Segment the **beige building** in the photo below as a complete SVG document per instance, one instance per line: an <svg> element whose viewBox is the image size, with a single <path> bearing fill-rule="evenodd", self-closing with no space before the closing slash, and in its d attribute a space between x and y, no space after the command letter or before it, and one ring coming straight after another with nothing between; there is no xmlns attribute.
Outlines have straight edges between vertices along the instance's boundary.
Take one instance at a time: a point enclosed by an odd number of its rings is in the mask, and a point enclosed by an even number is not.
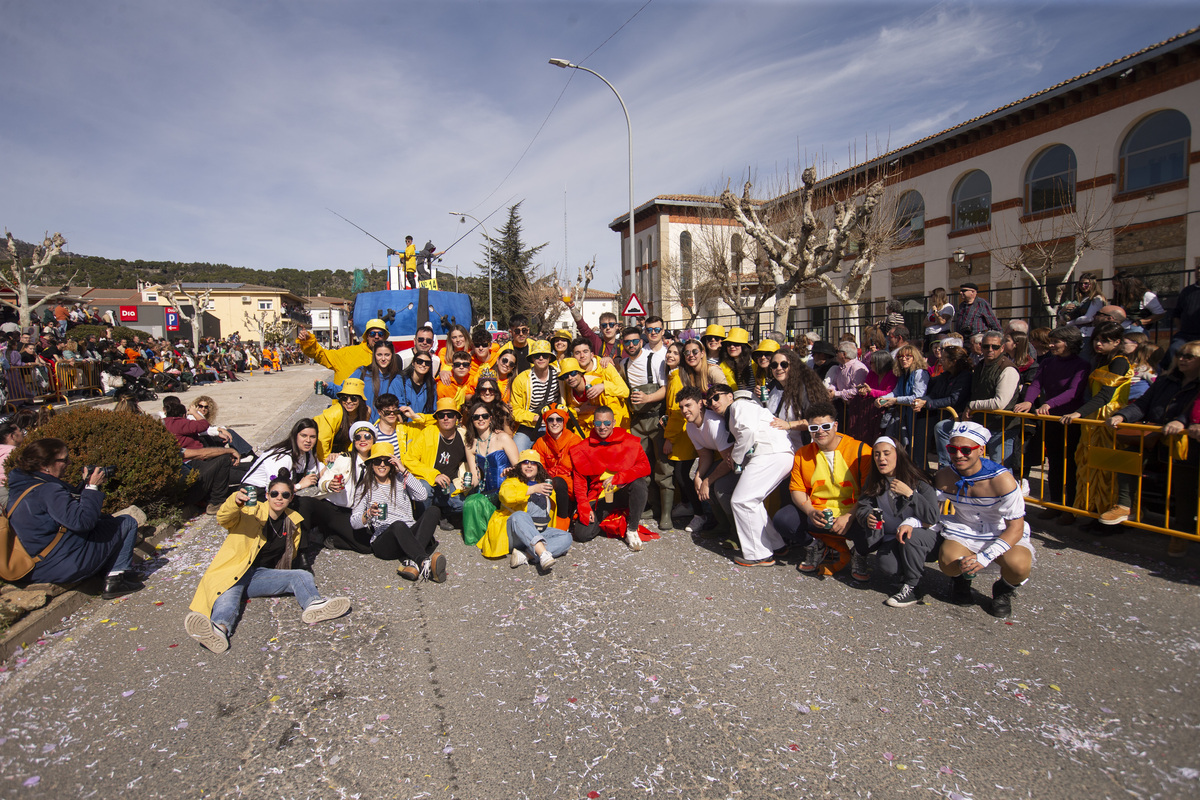
<svg viewBox="0 0 1200 800"><path fill-rule="evenodd" d="M260 340L265 326L282 322L311 327L311 317L305 309L305 299L285 289L242 283L182 283L182 288L193 300L180 294L171 286L144 284L139 287L142 303L158 305L169 309L172 305L167 293L176 293L175 301L190 317L193 313L193 302L203 300L200 318L200 336L223 338L237 331L246 340Z"/></svg>
<svg viewBox="0 0 1200 800"><path fill-rule="evenodd" d="M966 279L978 283L1002 317L1029 317L1036 299L1026 276L1010 268L1015 250L1040 246L1054 252L1051 276L1061 275L1078 248L1083 251L1076 272L1091 271L1100 276L1107 294L1116 269L1138 273L1167 299L1182 286L1184 268L1200 266L1200 191L1189 178L1200 157L1191 147L1191 131L1200 121L1200 32L1193 30L1105 65L824 180L820 186L838 195L885 171L900 231L900 243L876 268L868 291L877 317L886 298L902 299L912 324L920 324L926 296L937 286L952 290ZM738 228L712 214L713 198L664 195L635 211L635 267L623 264L623 279L646 290L669 323L679 324L687 298L673 288L668 269L698 237L696 225L718 231L716 238L731 241ZM793 332L815 328L829 335L856 322L846 319L832 296L820 287L795 295L789 327ZM626 215L609 226L622 235L622 253L628 228ZM1101 245L1091 250L1078 229L1086 225Z"/></svg>

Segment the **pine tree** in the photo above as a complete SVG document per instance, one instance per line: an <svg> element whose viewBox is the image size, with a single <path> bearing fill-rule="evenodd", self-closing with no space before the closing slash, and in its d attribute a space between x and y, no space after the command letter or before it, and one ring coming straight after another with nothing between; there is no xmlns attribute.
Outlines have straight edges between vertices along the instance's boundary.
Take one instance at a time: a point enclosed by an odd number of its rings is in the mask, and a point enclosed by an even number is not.
<svg viewBox="0 0 1200 800"><path fill-rule="evenodd" d="M534 258L549 242L526 248L522 240L520 209L521 201L509 207L509 215L506 224L499 229L496 237L487 237L487 264L476 264L486 280L490 263L492 274L492 302L495 318L503 323L500 327L506 327L512 315L522 311L517 300L526 294L525 290L529 283ZM488 307L484 305L475 311L477 318L484 318Z"/></svg>

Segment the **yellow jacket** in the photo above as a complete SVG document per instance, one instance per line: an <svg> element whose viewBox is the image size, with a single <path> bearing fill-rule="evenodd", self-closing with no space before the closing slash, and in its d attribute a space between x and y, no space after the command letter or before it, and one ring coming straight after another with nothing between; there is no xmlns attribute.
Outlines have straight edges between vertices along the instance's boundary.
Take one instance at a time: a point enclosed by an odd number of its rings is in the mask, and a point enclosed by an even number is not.
<svg viewBox="0 0 1200 800"><path fill-rule="evenodd" d="M321 345L313 335L302 341L297 340L301 350L306 356L313 358L315 362L334 371L333 382L339 386L359 368L370 364L372 360L372 350L364 343L350 345L333 350L328 350ZM264 352L264 362L266 357Z"/></svg>
<svg viewBox="0 0 1200 800"><path fill-rule="evenodd" d="M540 421L539 417L530 407L532 396L532 369L521 372L512 379L510 385L510 400L513 416L517 423L531 427L537 427ZM557 374L557 367L552 366L548 371L552 380Z"/></svg>
<svg viewBox="0 0 1200 800"><path fill-rule="evenodd" d="M343 414L343 409L340 402L335 401L332 405L327 408L315 418L317 425L317 442L315 448L315 456L319 462L324 463L332 451L333 439L342 422Z"/></svg>
<svg viewBox="0 0 1200 800"><path fill-rule="evenodd" d="M228 535L197 586L190 609L208 617L217 598L245 576L266 541L261 534L269 513L268 503L261 502L254 506L238 507L234 493L222 505L216 515L217 522L229 531ZM297 556L300 551L300 525L303 519L299 513L288 510L285 515L292 524L292 549Z"/></svg>
<svg viewBox="0 0 1200 800"><path fill-rule="evenodd" d="M676 397L678 392L682 387L682 381L679 370L675 369L670 375L667 382L666 399L667 420L663 433L664 439L672 444L672 452L667 458L672 461L684 461L696 458L697 453L686 430L687 423L680 410Z"/></svg>
<svg viewBox="0 0 1200 800"><path fill-rule="evenodd" d="M529 498L528 485L520 478L510 477L501 484L499 491L500 509L494 512L490 518L484 535L475 543L485 557L494 558L507 555L510 551L507 523L509 518L513 513L526 510ZM549 496L549 511L551 522L557 518L555 496L553 492Z"/></svg>
<svg viewBox="0 0 1200 800"><path fill-rule="evenodd" d="M439 443L440 433L436 424L431 424L417 429L414 424L411 430L407 446L401 456L401 463L416 477L433 487L440 472L435 466Z"/></svg>

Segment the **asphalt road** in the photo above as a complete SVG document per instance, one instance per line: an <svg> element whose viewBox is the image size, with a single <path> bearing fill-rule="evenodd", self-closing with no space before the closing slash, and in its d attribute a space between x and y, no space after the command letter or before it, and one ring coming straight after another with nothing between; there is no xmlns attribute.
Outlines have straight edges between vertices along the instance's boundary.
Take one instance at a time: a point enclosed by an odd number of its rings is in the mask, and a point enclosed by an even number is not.
<svg viewBox="0 0 1200 800"><path fill-rule="evenodd" d="M976 608L948 605L949 582L928 571L929 602L899 611L883 605L889 585L879 578L863 590L837 578L802 577L791 565L743 570L680 530L633 554L615 539L578 545L547 575L486 560L454 534L442 534L451 572L448 584L405 584L389 564L347 553L322 553L315 571L323 593L353 598L352 614L333 623L305 626L293 598L255 599L247 606L228 653L216 656L191 642L181 625L196 584L223 537L212 520L203 518L163 545L145 590L118 602L94 602L0 672L0 797L550 798L726 797L1173 798L1200 796L1199 595L1194 559L1170 566L1153 557L1127 554L1081 535L1035 535L1039 560L1008 624ZM279 429L320 408L305 369L248 385L263 393L261 416Z"/></svg>

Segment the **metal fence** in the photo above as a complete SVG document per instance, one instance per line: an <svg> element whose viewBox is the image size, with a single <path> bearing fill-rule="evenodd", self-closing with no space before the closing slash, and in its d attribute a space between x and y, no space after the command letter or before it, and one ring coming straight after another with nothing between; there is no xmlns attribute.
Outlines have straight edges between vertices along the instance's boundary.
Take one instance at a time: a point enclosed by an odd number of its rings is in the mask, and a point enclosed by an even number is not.
<svg viewBox="0 0 1200 800"><path fill-rule="evenodd" d="M72 397L102 395L100 363L90 361L64 362L51 365L36 364L6 365L3 370L4 388L7 399L6 407L12 411L21 405L59 401L69 404Z"/></svg>

